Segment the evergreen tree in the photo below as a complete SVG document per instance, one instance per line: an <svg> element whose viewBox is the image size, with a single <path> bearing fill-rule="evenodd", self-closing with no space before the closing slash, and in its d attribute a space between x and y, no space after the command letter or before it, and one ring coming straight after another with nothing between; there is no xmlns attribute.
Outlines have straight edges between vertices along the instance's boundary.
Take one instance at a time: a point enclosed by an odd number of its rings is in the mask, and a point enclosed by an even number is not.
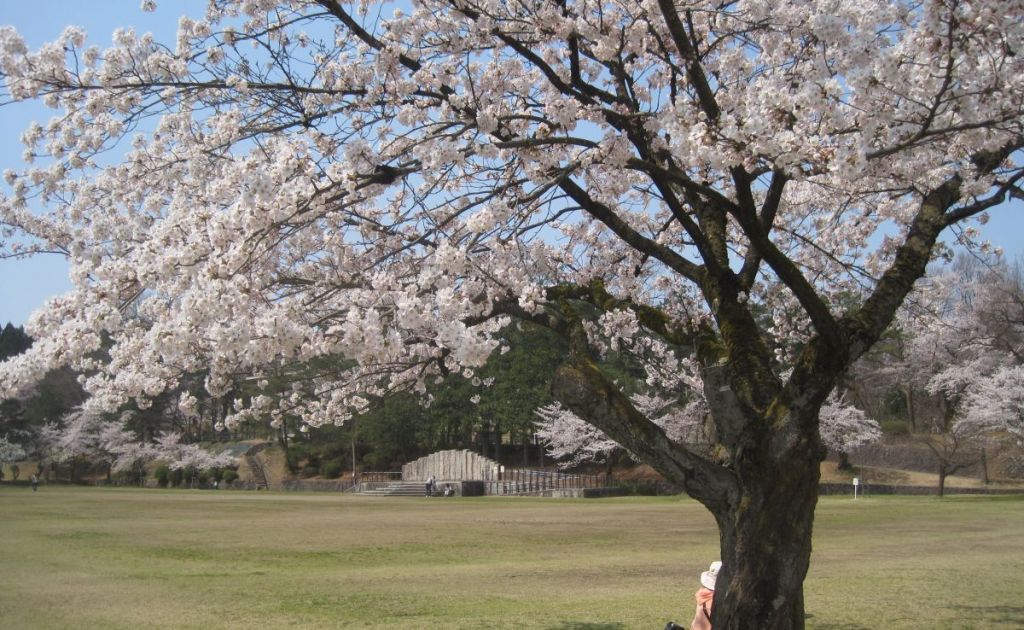
<svg viewBox="0 0 1024 630"><path fill-rule="evenodd" d="M24 331L23 327L15 327L12 323L8 322L0 332L0 360L4 360L12 356L20 354L29 348L32 344L32 340Z"/></svg>

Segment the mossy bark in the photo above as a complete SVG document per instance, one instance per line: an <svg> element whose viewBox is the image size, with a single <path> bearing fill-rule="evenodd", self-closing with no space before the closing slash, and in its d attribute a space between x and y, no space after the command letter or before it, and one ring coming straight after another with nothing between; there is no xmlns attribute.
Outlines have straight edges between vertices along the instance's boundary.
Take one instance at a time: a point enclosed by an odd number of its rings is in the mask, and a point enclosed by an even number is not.
<svg viewBox="0 0 1024 630"><path fill-rule="evenodd" d="M755 628L766 630L791 630L804 628L803 582L808 569L812 545L812 526L818 494L820 452L794 452L787 464L746 462L742 464L739 503L722 512L714 512L720 533L723 568L716 594L713 626L717 629L744 630Z"/></svg>

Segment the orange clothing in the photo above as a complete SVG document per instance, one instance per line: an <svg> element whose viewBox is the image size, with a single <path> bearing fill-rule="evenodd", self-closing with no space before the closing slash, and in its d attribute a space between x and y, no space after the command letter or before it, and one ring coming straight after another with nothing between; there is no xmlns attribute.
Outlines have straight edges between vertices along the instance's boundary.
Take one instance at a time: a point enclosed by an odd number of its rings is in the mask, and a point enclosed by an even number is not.
<svg viewBox="0 0 1024 630"><path fill-rule="evenodd" d="M713 604L714 591L703 587L696 592L695 596L697 604L695 615L689 630L712 630L710 617Z"/></svg>

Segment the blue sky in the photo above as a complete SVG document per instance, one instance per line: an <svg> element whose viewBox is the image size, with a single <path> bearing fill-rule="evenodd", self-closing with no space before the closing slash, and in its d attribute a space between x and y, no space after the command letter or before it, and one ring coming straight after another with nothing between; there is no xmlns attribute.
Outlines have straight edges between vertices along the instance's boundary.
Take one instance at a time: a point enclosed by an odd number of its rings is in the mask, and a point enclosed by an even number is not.
<svg viewBox="0 0 1024 630"><path fill-rule="evenodd" d="M196 17L201 16L206 4L205 0L161 0L155 13L143 13L140 8L141 0L44 0L40 2L19 2L4 0L0 24L15 26L32 48L56 38L65 26L73 24L87 29L90 42L102 46L109 45L111 33L118 27L133 26L138 32L152 31L159 41L173 43L178 18L184 13ZM31 312L42 306L46 300L69 289L66 264L58 256L44 256L26 260L0 260L0 327L9 322L19 325L26 321ZM0 170L20 167L22 149L18 138L32 120L46 121L53 112L33 103L18 103L0 108ZM1003 248L1011 259L1024 259L1024 204L1019 201L993 211L991 221L981 228L984 237Z"/></svg>
<svg viewBox="0 0 1024 630"><path fill-rule="evenodd" d="M134 26L138 32L152 32L162 41L173 43L178 20L181 15L201 16L205 8L206 0L162 0L155 12L147 13L141 10L141 0L43 0L39 2L21 2L3 0L0 25L14 25L32 49L57 38L67 25L77 25L86 29L90 42L105 48L110 44L113 31L119 27ZM6 323L23 324L31 313L44 304L47 299L70 289L65 262L59 256L51 255L25 260L0 260L0 328ZM17 103L0 108L0 170L20 167L22 148L18 138L32 120L47 121L55 112L33 103Z"/></svg>

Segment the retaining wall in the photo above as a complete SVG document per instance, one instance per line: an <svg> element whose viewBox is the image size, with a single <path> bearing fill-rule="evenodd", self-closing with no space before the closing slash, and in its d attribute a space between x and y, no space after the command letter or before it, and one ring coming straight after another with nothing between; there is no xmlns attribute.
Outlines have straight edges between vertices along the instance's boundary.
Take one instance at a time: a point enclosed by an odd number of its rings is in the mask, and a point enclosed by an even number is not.
<svg viewBox="0 0 1024 630"><path fill-rule="evenodd" d="M471 451L465 450L448 450L436 452L404 465L402 469L402 480L407 481L426 481L429 477L433 476L437 482L454 481L490 481L499 479L500 464Z"/></svg>

